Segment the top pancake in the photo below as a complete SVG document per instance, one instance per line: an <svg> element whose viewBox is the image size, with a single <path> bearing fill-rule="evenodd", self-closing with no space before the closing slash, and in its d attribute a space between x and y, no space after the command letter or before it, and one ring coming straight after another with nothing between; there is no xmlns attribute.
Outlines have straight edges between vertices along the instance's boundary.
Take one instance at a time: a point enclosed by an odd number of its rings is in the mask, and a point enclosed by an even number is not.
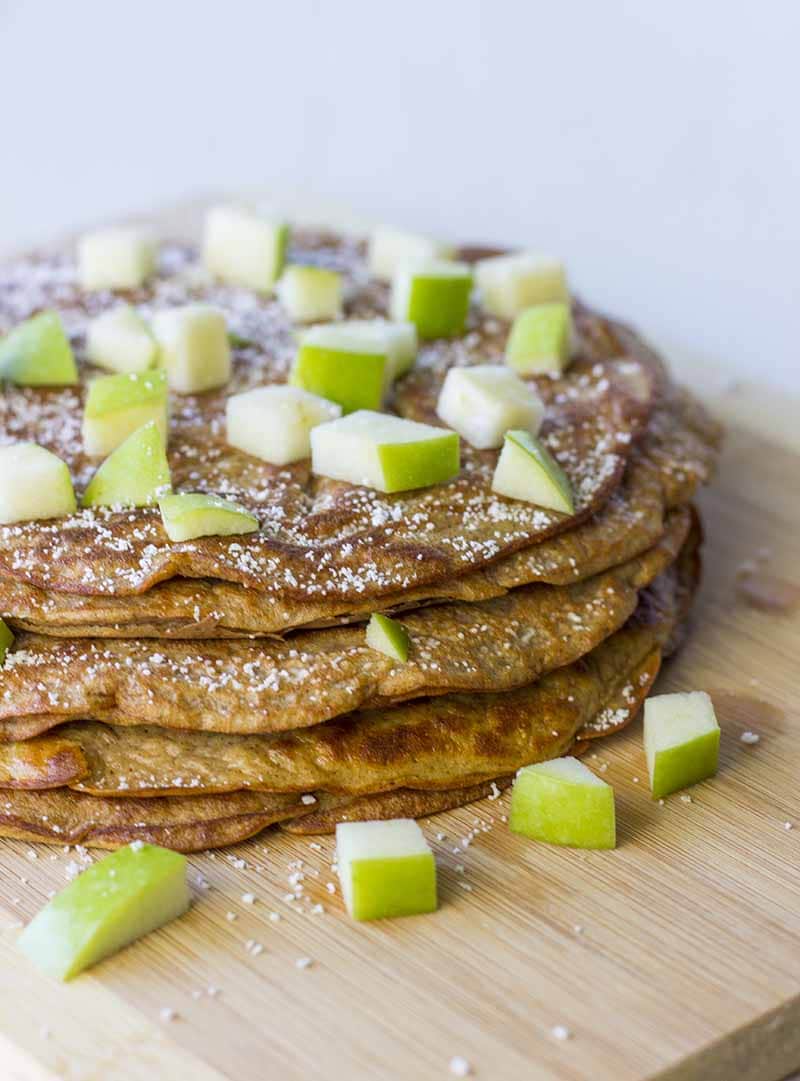
<svg viewBox="0 0 800 1081"><path fill-rule="evenodd" d="M547 408L542 438L569 475L576 494L576 514L567 516L494 495L490 486L498 451L478 451L463 442L460 477L447 484L392 496L310 475L308 460L280 468L240 453L225 443L224 409L227 395L255 385L285 381L295 347L291 327L278 302L204 281L189 250L172 246L163 251L161 276L148 288L127 296L145 310L196 300L212 302L225 311L231 331L251 344L237 347L232 381L219 392L173 398L169 453L175 490L211 492L241 501L261 519L261 532L239 537L212 537L174 545L165 537L157 509L91 509L54 522L31 522L0 528L0 577L49 591L102 596L134 596L176 575L237 583L280 597L284 604L331 599L345 606L444 582L572 529L602 507L613 493L653 411L673 394L659 361L632 333L579 307L575 314L582 344L580 355L562 378L534 380ZM47 306L61 311L81 362L81 387L56 390L7 387L0 406L0 442L34 439L68 461L79 493L98 464L84 455L79 434L85 385L96 372L82 360L86 318L119 302L118 293L80 294L69 258L49 256L14 265L0 276L0 330ZM508 327L474 308L464 338L422 346L416 368L397 386L393 407L401 415L436 423L435 402L448 366L501 361ZM296 235L291 259L334 266L346 273L349 292L347 316L364 317L386 314L387 291L366 277L361 249L354 243L319 234Z"/></svg>
<svg viewBox="0 0 800 1081"><path fill-rule="evenodd" d="M296 628L324 627L366 618L375 610L397 612L433 602L486 600L534 582L563 585L583 580L643 553L664 535L666 517L691 500L699 483L708 479L716 457L713 429L696 422L693 403L676 397L652 414L647 433L629 461L623 480L600 510L578 526L456 578L357 602L331 598L286 599L275 593L212 579L173 578L140 594L102 597L59 592L0 578L0 613L17 628L65 637L220 638L277 634Z"/></svg>

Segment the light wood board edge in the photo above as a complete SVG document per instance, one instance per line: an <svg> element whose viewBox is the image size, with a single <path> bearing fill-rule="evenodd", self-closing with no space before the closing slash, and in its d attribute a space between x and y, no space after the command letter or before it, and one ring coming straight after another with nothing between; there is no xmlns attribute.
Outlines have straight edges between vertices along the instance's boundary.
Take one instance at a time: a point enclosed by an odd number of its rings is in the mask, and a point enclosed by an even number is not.
<svg viewBox="0 0 800 1081"><path fill-rule="evenodd" d="M0 1075L4 1081L161 1081L230 1081L221 1074L169 1039L171 1022L156 1022L123 1002L89 972L68 984L61 984L37 971L15 947L19 929L6 929L0 932L0 1016L13 1020L13 1039L0 1033Z"/></svg>
<svg viewBox="0 0 800 1081"><path fill-rule="evenodd" d="M673 1067L653 1075L647 1081L782 1081L789 1070L795 1069L800 1059L800 996L797 996L721 1040L710 1045L697 1054L685 1059ZM786 1081L798 1081L797 1075Z"/></svg>

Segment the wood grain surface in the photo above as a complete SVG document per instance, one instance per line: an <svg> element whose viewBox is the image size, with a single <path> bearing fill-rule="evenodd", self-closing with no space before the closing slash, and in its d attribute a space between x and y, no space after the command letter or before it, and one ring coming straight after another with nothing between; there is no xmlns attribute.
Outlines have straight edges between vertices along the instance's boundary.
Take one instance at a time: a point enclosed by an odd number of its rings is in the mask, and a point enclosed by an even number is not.
<svg viewBox="0 0 800 1081"><path fill-rule="evenodd" d="M620 844L615 852L582 853L534 844L507 832L507 796L436 817L423 825L440 862L441 910L432 916L358 926L345 915L332 864L333 841L266 834L233 850L191 859L196 898L190 914L63 987L37 973L15 950L17 930L65 881L76 851L2 841L0 857L0 1077L23 1081L60 1078L72 1081L201 1081L446 1079L453 1056L462 1056L480 1081L778 1081L800 1065L800 710L797 705L800 614L755 610L737 592L737 568L754 557L768 573L799 583L800 451L793 443L792 404L776 396L753 414L742 385L710 386L706 372L696 379L733 420L720 479L702 499L707 529L706 574L688 642L659 678L658 690L705 689L713 696L723 731L719 777L660 804L649 798L640 724L598 746L587 762L615 786ZM740 741L745 730L759 734L757 744Z"/></svg>

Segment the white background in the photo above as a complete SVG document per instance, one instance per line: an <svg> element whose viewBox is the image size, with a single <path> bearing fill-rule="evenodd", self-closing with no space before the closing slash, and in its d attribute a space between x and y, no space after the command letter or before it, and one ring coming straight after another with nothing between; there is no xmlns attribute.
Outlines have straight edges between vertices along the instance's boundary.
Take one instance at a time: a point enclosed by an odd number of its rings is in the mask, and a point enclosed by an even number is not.
<svg viewBox="0 0 800 1081"><path fill-rule="evenodd" d="M800 386L797 321L800 281L800 2L562 0L457 0L225 2L150 0L0 0L0 247L48 238L48 234L202 192L257 187L351 204L364 214L448 236L531 246L566 258L577 289L594 302L639 324L656 342L701 366L709 364L792 388Z"/></svg>

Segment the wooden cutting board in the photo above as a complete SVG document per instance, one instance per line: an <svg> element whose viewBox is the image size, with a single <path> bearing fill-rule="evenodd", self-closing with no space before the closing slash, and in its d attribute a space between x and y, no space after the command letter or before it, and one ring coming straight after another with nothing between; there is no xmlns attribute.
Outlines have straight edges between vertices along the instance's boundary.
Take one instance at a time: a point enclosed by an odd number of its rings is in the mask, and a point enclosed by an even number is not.
<svg viewBox="0 0 800 1081"><path fill-rule="evenodd" d="M191 859L197 901L187 916L63 987L38 974L14 949L17 930L65 881L75 851L0 841L0 1077L15 1081L63 1078L72 1081L204 1081L446 1079L454 1056L465 1058L479 1081L776 1081L800 1066L800 614L753 609L736 591L737 567L758 558L768 572L800 585L800 450L792 433L796 411L782 396L762 396L755 420L771 437L755 434L750 397L739 386L714 395L733 421L719 482L701 499L707 527L706 576L686 647L661 675L658 690L705 689L713 695L724 734L720 776L660 806L648 796L640 725L599 745L589 764L615 786L618 801L619 847L612 853L582 853L535 845L506 830L507 797L438 816L423 826L439 857L442 908L433 916L358 926L345 915L331 865L332 839L292 839L270 831L237 849ZM289 897L298 870L303 874L299 899ZM759 735L757 744L740 741L745 730Z"/></svg>

